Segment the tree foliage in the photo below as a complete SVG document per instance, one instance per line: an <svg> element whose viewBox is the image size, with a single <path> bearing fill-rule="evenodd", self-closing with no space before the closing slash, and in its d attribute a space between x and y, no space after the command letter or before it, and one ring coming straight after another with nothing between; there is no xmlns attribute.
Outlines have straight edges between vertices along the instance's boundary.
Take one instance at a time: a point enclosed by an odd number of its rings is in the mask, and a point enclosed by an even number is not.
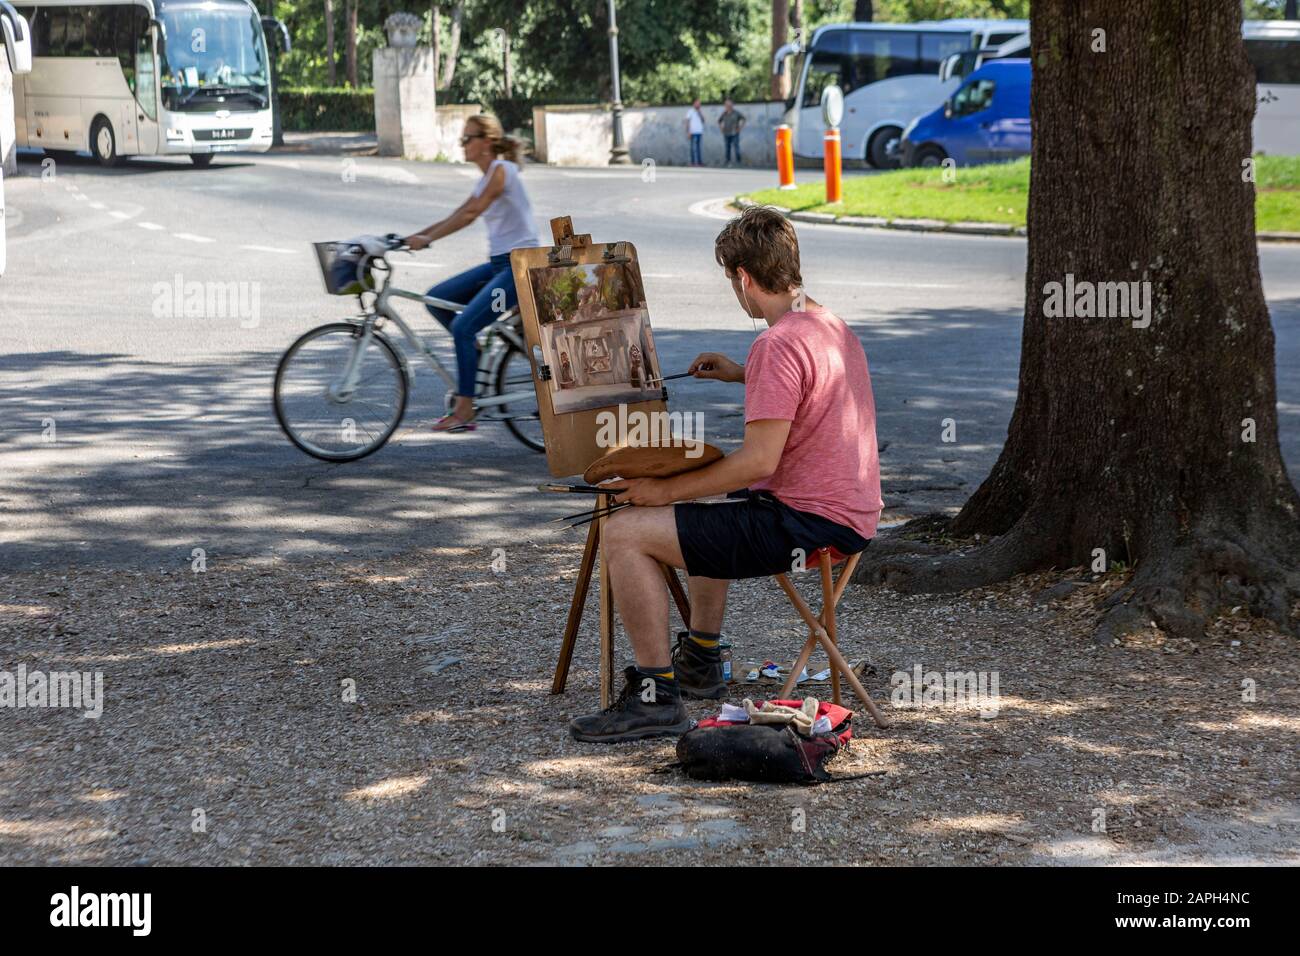
<svg viewBox="0 0 1300 956"><path fill-rule="evenodd" d="M770 70L771 0L711 0L707 4L676 0L619 0L617 8L622 96L627 103L685 103L696 96L715 101L728 94L739 100L766 99ZM585 104L608 101L611 95L607 0L463 0L463 27L455 74L444 101L495 103L504 93L502 29L510 35L512 94L517 101ZM280 60L281 82L288 87L324 86L328 81L324 0L278 0L273 11L289 26L294 49ZM446 55L454 0L358 0L358 84L370 86L372 51L385 43L382 22L395 11L413 12L426 18L421 42L430 42L430 12L438 10L442 53ZM1028 0L873 0L876 21L901 21L965 16L1026 17ZM805 31L826 23L850 21L854 16L855 0L804 0ZM334 2L336 74L344 77L346 3Z"/></svg>

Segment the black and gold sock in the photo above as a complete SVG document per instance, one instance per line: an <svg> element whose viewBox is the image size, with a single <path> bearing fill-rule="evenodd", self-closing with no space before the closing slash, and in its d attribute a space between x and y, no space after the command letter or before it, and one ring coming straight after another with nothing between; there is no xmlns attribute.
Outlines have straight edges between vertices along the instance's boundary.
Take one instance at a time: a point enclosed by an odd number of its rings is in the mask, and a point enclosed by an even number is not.
<svg viewBox="0 0 1300 956"><path fill-rule="evenodd" d="M644 667L639 665L635 668L639 674L653 679L655 683L655 696L657 702L676 700L680 695L680 689L672 664L662 666Z"/></svg>
<svg viewBox="0 0 1300 956"><path fill-rule="evenodd" d="M691 629L689 633L689 639L701 656L707 659L715 660L720 658L720 650L721 634L707 632Z"/></svg>

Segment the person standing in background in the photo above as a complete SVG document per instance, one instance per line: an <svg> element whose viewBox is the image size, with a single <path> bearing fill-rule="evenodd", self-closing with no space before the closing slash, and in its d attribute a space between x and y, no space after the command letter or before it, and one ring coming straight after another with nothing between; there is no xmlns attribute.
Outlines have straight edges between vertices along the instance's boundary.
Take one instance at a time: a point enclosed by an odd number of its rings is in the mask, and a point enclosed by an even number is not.
<svg viewBox="0 0 1300 956"><path fill-rule="evenodd" d="M732 151L734 147L737 166L742 163L739 139L741 132L746 121L743 114L734 109L734 104L732 99L728 97L724 102L724 109L719 119L719 123L725 142L725 164L730 167Z"/></svg>
<svg viewBox="0 0 1300 956"><path fill-rule="evenodd" d="M701 107L701 100L697 97L693 102L685 121L690 145L690 163L691 167L703 166L702 155L702 138L705 127L705 122Z"/></svg>

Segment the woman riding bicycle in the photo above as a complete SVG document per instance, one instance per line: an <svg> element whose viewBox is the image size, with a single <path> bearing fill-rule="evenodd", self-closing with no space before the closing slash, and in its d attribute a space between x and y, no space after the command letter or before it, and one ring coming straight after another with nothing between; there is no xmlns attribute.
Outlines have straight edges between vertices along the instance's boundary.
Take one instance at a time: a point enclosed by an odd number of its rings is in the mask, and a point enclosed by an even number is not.
<svg viewBox="0 0 1300 956"><path fill-rule="evenodd" d="M467 120L461 140L466 159L479 167L483 174L468 199L449 216L403 240L416 251L483 218L488 230L489 261L448 279L430 288L426 295L467 305L460 314L428 305L429 312L453 333L458 371L458 389L453 410L433 425L435 431L456 432L473 430L475 381L477 364L476 334L517 304L517 294L510 263L511 249L538 245L536 227L530 202L520 178L520 142L504 135L500 122L491 114L477 114Z"/></svg>

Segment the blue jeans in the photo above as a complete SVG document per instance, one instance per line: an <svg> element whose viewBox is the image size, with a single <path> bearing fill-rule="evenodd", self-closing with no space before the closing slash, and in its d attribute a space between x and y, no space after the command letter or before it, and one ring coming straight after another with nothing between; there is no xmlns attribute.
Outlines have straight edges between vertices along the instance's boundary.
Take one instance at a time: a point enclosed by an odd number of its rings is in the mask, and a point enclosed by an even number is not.
<svg viewBox="0 0 1300 956"><path fill-rule="evenodd" d="M458 395L474 398L478 360L476 334L518 304L518 299L508 253L490 257L489 261L443 281L429 289L426 295L467 305L459 315L448 310L426 305L429 312L450 331L454 339L458 379ZM493 309L494 297L500 305L499 311ZM497 289L504 290L504 296L497 296Z"/></svg>
<svg viewBox="0 0 1300 956"><path fill-rule="evenodd" d="M701 148L702 140L702 134L690 134L690 163L695 164L702 165L702 152Z"/></svg>
<svg viewBox="0 0 1300 956"><path fill-rule="evenodd" d="M740 134L725 134L726 162L730 163L733 147L735 152L736 162L738 163L742 162L740 147Z"/></svg>

